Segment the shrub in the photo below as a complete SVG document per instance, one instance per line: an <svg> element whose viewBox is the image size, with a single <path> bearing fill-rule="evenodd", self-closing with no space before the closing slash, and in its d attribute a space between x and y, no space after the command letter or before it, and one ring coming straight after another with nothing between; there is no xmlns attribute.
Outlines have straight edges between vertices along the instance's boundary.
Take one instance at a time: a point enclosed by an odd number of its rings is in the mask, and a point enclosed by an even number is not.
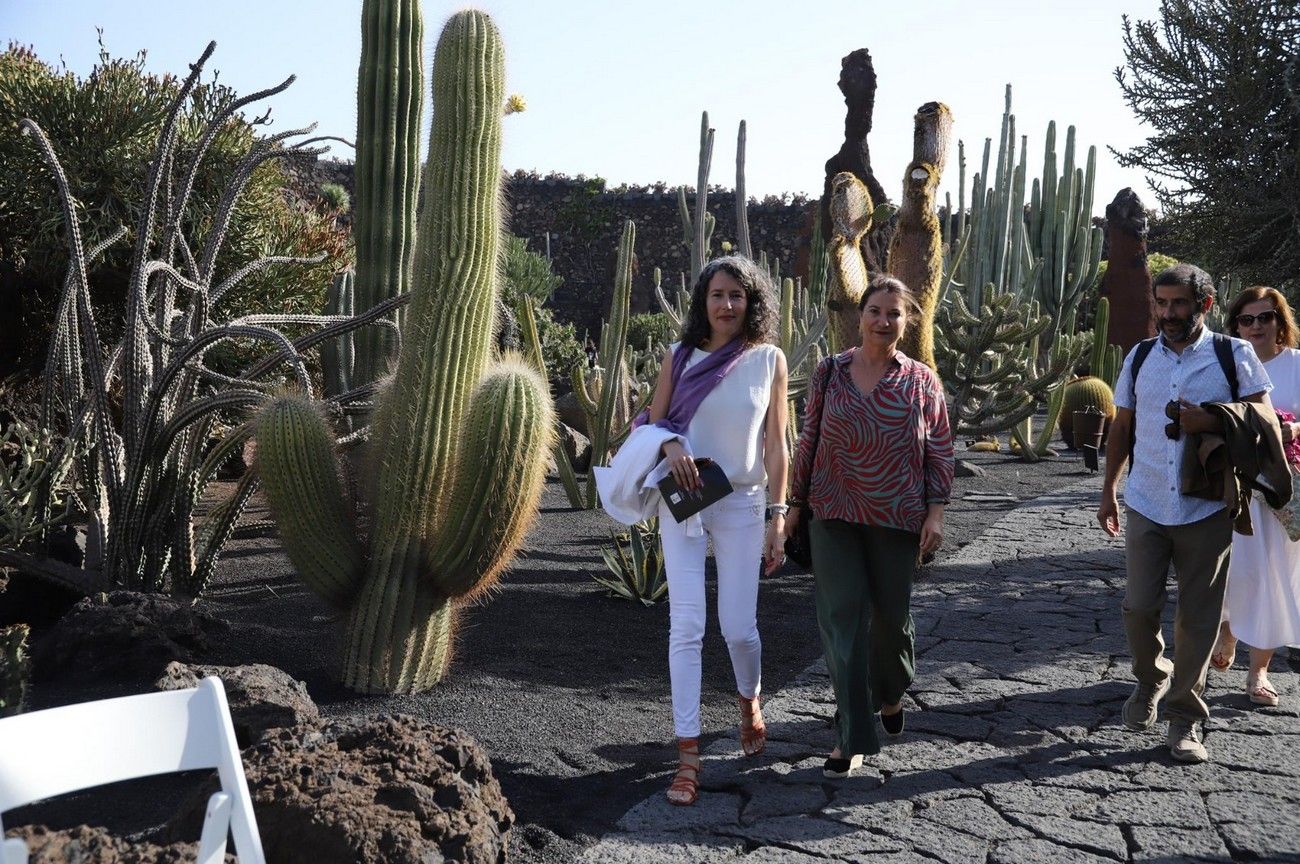
<svg viewBox="0 0 1300 864"><path fill-rule="evenodd" d="M342 185L334 183L324 183L320 188L320 197L331 210L338 213L347 213L350 209L350 195Z"/></svg>
<svg viewBox="0 0 1300 864"><path fill-rule="evenodd" d="M101 45L98 62L85 79L41 61L31 50L12 43L0 56L0 299L0 375L19 368L33 368L42 362L68 261L64 227L57 192L33 142L18 133L17 122L29 117L41 125L60 153L88 245L99 243L123 225L133 232L140 216L149 160L180 83L174 76L145 73L143 52L132 59L111 58ZM305 255L326 251L326 260L312 267L271 268L246 280L222 301L252 312L320 312L331 273L348 265L348 238L333 226L333 218L290 196L283 170L274 162L258 167L235 210L227 243L216 261L217 280L264 254ZM220 130L200 166L183 222L198 255L221 191L229 185L239 160L257 142L257 122L235 114ZM90 271L92 299L107 342L118 337L134 234L108 249ZM215 83L198 85L183 106L175 164L178 172L190 162L201 130L238 97L230 88Z"/></svg>
<svg viewBox="0 0 1300 864"><path fill-rule="evenodd" d="M678 339L679 334L671 319L665 312L643 313L630 316L628 324L628 344L636 351L645 350L648 340L661 350Z"/></svg>
<svg viewBox="0 0 1300 864"><path fill-rule="evenodd" d="M585 355L573 324L556 320L552 309L544 305L563 281L562 277L554 273L548 259L527 249L527 240L508 234L503 243L504 301L510 309L517 309L520 297L525 296L533 300L538 331L543 356L552 390L557 395L571 390L570 373L574 365L585 361Z"/></svg>

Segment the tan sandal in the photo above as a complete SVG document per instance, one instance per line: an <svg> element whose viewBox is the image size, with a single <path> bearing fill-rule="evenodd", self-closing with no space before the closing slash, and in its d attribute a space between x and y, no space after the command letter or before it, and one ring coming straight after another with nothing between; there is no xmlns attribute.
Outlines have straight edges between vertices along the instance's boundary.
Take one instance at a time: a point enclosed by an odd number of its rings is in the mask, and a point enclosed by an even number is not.
<svg viewBox="0 0 1300 864"><path fill-rule="evenodd" d="M738 694L737 700L741 713L740 738L742 749L746 756L754 756L763 752L766 744L767 732L758 697L748 698Z"/></svg>
<svg viewBox="0 0 1300 864"><path fill-rule="evenodd" d="M672 805L683 806L693 805L698 798L700 764L699 743L698 738L679 738L677 744L679 759L679 765L667 792L667 799ZM694 757L695 764L686 761L686 757Z"/></svg>
<svg viewBox="0 0 1300 864"><path fill-rule="evenodd" d="M1279 703L1279 694L1265 676L1253 679L1248 677L1246 689L1249 699L1253 704L1268 707L1276 707Z"/></svg>

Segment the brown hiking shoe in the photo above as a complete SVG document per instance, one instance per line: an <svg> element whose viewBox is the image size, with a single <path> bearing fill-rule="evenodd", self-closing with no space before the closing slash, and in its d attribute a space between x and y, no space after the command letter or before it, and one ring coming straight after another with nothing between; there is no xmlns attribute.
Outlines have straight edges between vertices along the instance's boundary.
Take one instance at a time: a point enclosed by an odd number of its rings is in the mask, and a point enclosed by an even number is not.
<svg viewBox="0 0 1300 864"><path fill-rule="evenodd" d="M1170 719L1167 736L1167 740L1172 758L1180 762L1191 763L1201 763L1208 760L1208 753L1202 742L1199 723L1181 718Z"/></svg>
<svg viewBox="0 0 1300 864"><path fill-rule="evenodd" d="M1124 726L1133 731L1145 731L1155 724L1159 702L1171 687L1171 679L1167 678L1158 685L1139 683L1130 697L1125 703L1122 710L1122 717Z"/></svg>

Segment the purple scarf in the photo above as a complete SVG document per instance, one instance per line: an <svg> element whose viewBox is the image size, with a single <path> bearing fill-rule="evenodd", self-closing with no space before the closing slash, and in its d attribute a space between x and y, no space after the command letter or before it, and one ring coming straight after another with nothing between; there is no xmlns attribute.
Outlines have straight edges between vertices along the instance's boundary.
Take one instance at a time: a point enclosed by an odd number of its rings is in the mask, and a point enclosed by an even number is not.
<svg viewBox="0 0 1300 864"><path fill-rule="evenodd" d="M744 341L738 337L710 355L687 371L686 364L695 348L684 343L680 344L673 354L671 378L672 392L667 415L654 425L684 436L690 423L704 399L738 363L745 350ZM633 424L633 429L648 422L649 414L648 410L638 415Z"/></svg>

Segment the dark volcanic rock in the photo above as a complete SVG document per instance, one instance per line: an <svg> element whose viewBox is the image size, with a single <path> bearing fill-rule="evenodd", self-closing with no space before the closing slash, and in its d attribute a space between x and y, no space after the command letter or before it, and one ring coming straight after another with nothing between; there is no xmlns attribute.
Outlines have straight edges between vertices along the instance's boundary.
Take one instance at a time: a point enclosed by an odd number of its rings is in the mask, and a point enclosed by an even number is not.
<svg viewBox="0 0 1300 864"><path fill-rule="evenodd" d="M270 731L261 742L243 753L245 769L268 862L337 861L393 862L446 861L492 864L505 861L509 831L515 819L485 754L468 734L403 715L387 715ZM164 835L169 838L191 836L198 830L209 789L200 792Z"/></svg>
<svg viewBox="0 0 1300 864"><path fill-rule="evenodd" d="M39 641L33 654L33 667L38 680L101 685L107 682L125 686L129 692L153 681L170 661L195 662L203 656L211 640L223 637L230 631L227 624L180 601L164 595L117 591L82 599Z"/></svg>
<svg viewBox="0 0 1300 864"><path fill-rule="evenodd" d="M164 691L196 688L200 679L210 676L220 677L225 689L239 746L245 748L262 740L268 730L301 725L317 725L320 721L320 714L305 685L278 668L263 664L240 666L201 665L171 662L154 685Z"/></svg>
<svg viewBox="0 0 1300 864"><path fill-rule="evenodd" d="M589 433L586 416L576 396L570 392L555 399L556 416L567 427L585 436Z"/></svg>
<svg viewBox="0 0 1300 864"><path fill-rule="evenodd" d="M25 826L9 831L6 836L21 838L28 846L31 864L143 864L189 864L196 859L197 842L178 842L164 847L145 842L134 843L112 836L104 828L82 826L53 832L44 826ZM235 857L228 852L224 861L235 862Z"/></svg>
<svg viewBox="0 0 1300 864"><path fill-rule="evenodd" d="M591 443L585 435L570 426L560 423L558 431L562 445L575 472L584 473L588 470L591 456Z"/></svg>

